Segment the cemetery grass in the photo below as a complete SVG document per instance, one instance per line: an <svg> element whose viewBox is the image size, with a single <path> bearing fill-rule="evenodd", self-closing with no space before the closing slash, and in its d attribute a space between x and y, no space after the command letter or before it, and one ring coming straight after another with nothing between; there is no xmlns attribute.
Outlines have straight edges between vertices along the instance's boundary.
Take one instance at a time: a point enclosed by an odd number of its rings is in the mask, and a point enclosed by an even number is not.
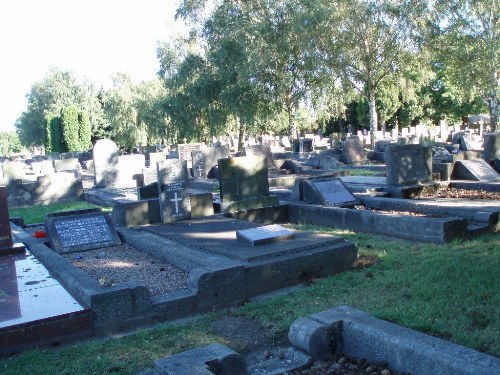
<svg viewBox="0 0 500 375"><path fill-rule="evenodd" d="M9 209L9 217L22 217L26 225L43 223L47 213L64 211L95 208L100 207L93 204L89 203L85 201L74 201L76 202L56 203L45 205L38 205L26 207L22 207ZM106 208L103 208L103 211L106 211Z"/></svg>
<svg viewBox="0 0 500 375"><path fill-rule="evenodd" d="M301 229L339 235L358 244L360 251L360 266L353 270L320 280L308 280L306 286L286 295L277 296L261 301L250 301L239 306L201 316L183 323L162 324L150 329L141 329L121 337L91 340L58 349L32 350L7 359L0 360L0 372L4 374L133 374L146 368L153 368L153 360L214 342L219 342L240 351L246 345L238 335L222 334L215 329L216 323L227 317L259 322L260 331L250 333L254 335L259 333L280 343L284 343L288 329L295 319L340 305L350 305L380 318L496 356L500 356L500 276L500 234L484 235L467 242L457 241L447 245L423 244L343 230L335 230L313 226L297 226ZM238 334L241 326L236 323L232 329Z"/></svg>

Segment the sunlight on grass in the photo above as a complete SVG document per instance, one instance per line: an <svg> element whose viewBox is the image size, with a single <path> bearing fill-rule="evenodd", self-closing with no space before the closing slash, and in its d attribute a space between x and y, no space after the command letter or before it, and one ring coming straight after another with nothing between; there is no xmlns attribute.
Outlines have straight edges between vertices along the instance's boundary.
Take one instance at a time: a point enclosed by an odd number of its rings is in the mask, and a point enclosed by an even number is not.
<svg viewBox="0 0 500 375"><path fill-rule="evenodd" d="M56 203L45 205L34 206L15 208L9 209L9 217L22 217L26 225L33 224L43 223L47 213L83 209L95 208L100 207L93 204L89 203L85 201L74 201L76 202ZM107 208L102 210L105 212L109 212L112 208Z"/></svg>

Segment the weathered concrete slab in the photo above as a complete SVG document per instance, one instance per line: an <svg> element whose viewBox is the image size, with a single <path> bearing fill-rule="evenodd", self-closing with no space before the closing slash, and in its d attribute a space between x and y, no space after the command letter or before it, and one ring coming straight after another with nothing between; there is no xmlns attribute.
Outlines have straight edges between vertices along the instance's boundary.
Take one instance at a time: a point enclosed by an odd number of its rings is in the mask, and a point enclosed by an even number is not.
<svg viewBox="0 0 500 375"><path fill-rule="evenodd" d="M340 355L357 358L362 358L374 363L386 361L393 370L409 372L413 375L444 374L469 375L487 375L500 373L500 359L400 326L373 317L365 312L346 306L341 306L333 309L323 311L295 321L289 331L289 338L292 344L306 351L314 349L316 357L323 358L332 357Z"/></svg>

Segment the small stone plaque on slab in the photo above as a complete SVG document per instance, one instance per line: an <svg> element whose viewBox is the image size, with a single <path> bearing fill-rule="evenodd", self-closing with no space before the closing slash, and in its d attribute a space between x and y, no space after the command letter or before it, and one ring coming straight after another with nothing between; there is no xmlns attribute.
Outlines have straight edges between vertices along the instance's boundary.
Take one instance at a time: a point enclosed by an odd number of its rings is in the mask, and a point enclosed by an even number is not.
<svg viewBox="0 0 500 375"><path fill-rule="evenodd" d="M294 236L293 232L279 225L273 224L260 227L236 231L237 239L242 242L249 244L252 246L256 246L269 243L286 240L293 238Z"/></svg>
<svg viewBox="0 0 500 375"><path fill-rule="evenodd" d="M45 225L49 238L52 249L61 254L76 252L118 245L122 243L108 214L100 212L91 212L80 214L70 214L45 218Z"/></svg>
<svg viewBox="0 0 500 375"><path fill-rule="evenodd" d="M349 190L345 184L338 178L331 178L325 179L321 179L305 180L303 187L304 201L313 204L320 204L328 206L340 206L338 207L352 206L360 203Z"/></svg>

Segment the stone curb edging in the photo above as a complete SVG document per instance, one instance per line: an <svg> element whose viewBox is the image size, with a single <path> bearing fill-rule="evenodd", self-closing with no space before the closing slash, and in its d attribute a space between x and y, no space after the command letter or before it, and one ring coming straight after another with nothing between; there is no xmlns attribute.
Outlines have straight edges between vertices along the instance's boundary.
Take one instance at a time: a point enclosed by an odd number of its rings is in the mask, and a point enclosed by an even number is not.
<svg viewBox="0 0 500 375"><path fill-rule="evenodd" d="M445 375L450 374L459 375L500 374L500 359L456 344L378 319L362 311L346 306L341 306L296 320L290 328L289 339L292 344L319 359L335 358L341 355L357 358L362 358L374 363L386 361L392 369L399 371L408 371L413 375Z"/></svg>

